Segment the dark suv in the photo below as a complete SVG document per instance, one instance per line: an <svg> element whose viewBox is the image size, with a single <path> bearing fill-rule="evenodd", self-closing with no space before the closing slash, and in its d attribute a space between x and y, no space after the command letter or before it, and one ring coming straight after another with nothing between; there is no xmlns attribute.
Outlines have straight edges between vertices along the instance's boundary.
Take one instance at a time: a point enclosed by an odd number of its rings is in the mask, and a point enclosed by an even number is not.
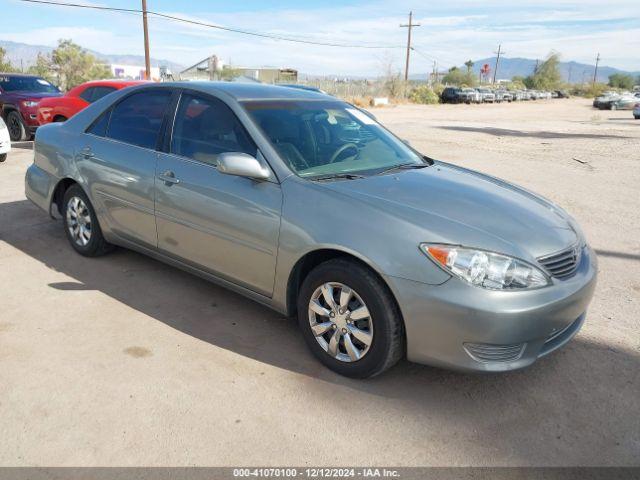
<svg viewBox="0 0 640 480"><path fill-rule="evenodd" d="M442 91L441 98L441 103L459 103L463 100L460 95L461 93L461 89L456 87L447 87Z"/></svg>
<svg viewBox="0 0 640 480"><path fill-rule="evenodd" d="M41 98L61 95L59 89L47 81L37 76L12 73L0 73L0 114L5 121L9 130L11 141L20 141L29 139L35 132L38 126L37 115L37 105Z"/></svg>

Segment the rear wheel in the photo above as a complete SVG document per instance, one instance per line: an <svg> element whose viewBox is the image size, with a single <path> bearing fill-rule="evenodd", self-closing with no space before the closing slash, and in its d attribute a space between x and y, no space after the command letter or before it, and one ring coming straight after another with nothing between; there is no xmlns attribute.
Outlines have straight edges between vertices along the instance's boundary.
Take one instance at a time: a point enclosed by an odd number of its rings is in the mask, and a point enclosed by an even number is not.
<svg viewBox="0 0 640 480"><path fill-rule="evenodd" d="M635 120L636 119L640 119L640 115L634 115Z"/></svg>
<svg viewBox="0 0 640 480"><path fill-rule="evenodd" d="M4 162L5 161L7 157L7 153L2 153L4 154L0 154L0 163Z"/></svg>
<svg viewBox="0 0 640 480"><path fill-rule="evenodd" d="M25 126L20 115L18 111L11 111L7 116L7 125L11 141L22 141L27 140L29 136Z"/></svg>
<svg viewBox="0 0 640 480"><path fill-rule="evenodd" d="M64 195L63 202L63 223L65 233L72 247L79 253L84 256L90 257L101 256L111 251L114 247L105 241L94 210L85 192L77 185L73 185L67 189Z"/></svg>
<svg viewBox="0 0 640 480"><path fill-rule="evenodd" d="M353 261L338 259L323 263L310 272L303 282L298 298L298 321L307 345L313 353L325 366L342 375L355 378L365 378L377 375L388 369L400 360L404 354L404 331L400 312L386 285L368 268Z"/></svg>

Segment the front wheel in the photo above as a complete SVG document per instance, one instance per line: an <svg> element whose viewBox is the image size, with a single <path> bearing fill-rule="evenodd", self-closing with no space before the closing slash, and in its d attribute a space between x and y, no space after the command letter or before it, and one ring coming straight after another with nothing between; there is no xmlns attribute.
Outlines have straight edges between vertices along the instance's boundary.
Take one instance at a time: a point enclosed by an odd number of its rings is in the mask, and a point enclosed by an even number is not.
<svg viewBox="0 0 640 480"><path fill-rule="evenodd" d="M404 356L404 330L400 311L386 285L370 270L357 262L341 259L337 259L323 263L310 272L302 284L298 298L298 321L306 342L312 352L325 366L342 375L355 378L367 378L380 374L398 362Z"/></svg>
<svg viewBox="0 0 640 480"><path fill-rule="evenodd" d="M2 153L4 154L0 154L0 163L4 162L5 161L7 157L7 153Z"/></svg>
<svg viewBox="0 0 640 480"><path fill-rule="evenodd" d="M20 114L16 111L11 111L7 116L7 125L11 141L23 141L27 140L29 136Z"/></svg>
<svg viewBox="0 0 640 480"><path fill-rule="evenodd" d="M92 257L104 255L113 249L112 245L106 242L104 238L94 210L87 196L80 186L73 185L66 190L63 200L63 223L65 233L72 247L83 256Z"/></svg>
<svg viewBox="0 0 640 480"><path fill-rule="evenodd" d="M636 120L640 119L640 115L634 115L634 117Z"/></svg>

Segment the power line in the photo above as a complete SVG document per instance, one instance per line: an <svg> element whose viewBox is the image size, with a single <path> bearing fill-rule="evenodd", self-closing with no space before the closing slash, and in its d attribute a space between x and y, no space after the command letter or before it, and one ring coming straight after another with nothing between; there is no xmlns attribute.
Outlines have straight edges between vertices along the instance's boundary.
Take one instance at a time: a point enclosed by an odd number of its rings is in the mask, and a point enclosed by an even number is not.
<svg viewBox="0 0 640 480"><path fill-rule="evenodd" d="M294 38L290 36L279 35L262 32L234 28L193 20L183 18L152 11L147 11L148 15L179 22L240 34L288 42L331 47L374 49L386 49L401 48L404 46L398 45L376 45L354 44L335 42L327 42L298 38ZM67 2L60 2L48 0L18 0L29 3L62 6L107 11L142 14L143 10L80 4Z"/></svg>

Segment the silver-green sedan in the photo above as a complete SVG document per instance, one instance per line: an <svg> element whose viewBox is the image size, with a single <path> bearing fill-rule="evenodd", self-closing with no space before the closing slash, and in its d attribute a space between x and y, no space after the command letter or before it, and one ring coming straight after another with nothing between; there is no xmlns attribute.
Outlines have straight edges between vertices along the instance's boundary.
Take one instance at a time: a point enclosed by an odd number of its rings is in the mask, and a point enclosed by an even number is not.
<svg viewBox="0 0 640 480"><path fill-rule="evenodd" d="M524 367L567 343L581 329L596 283L596 258L576 222L564 210L535 194L495 178L429 158L415 151L359 108L321 93L286 87L225 83L169 83L133 87L108 95L64 123L42 126L36 134L34 163L26 173L26 196L53 216L61 216L64 231L72 247L83 256L103 255L118 246L134 249L225 286L289 316L295 316L311 352L328 367L346 376L367 377L379 374L406 356L411 361L470 371L504 371Z"/></svg>

